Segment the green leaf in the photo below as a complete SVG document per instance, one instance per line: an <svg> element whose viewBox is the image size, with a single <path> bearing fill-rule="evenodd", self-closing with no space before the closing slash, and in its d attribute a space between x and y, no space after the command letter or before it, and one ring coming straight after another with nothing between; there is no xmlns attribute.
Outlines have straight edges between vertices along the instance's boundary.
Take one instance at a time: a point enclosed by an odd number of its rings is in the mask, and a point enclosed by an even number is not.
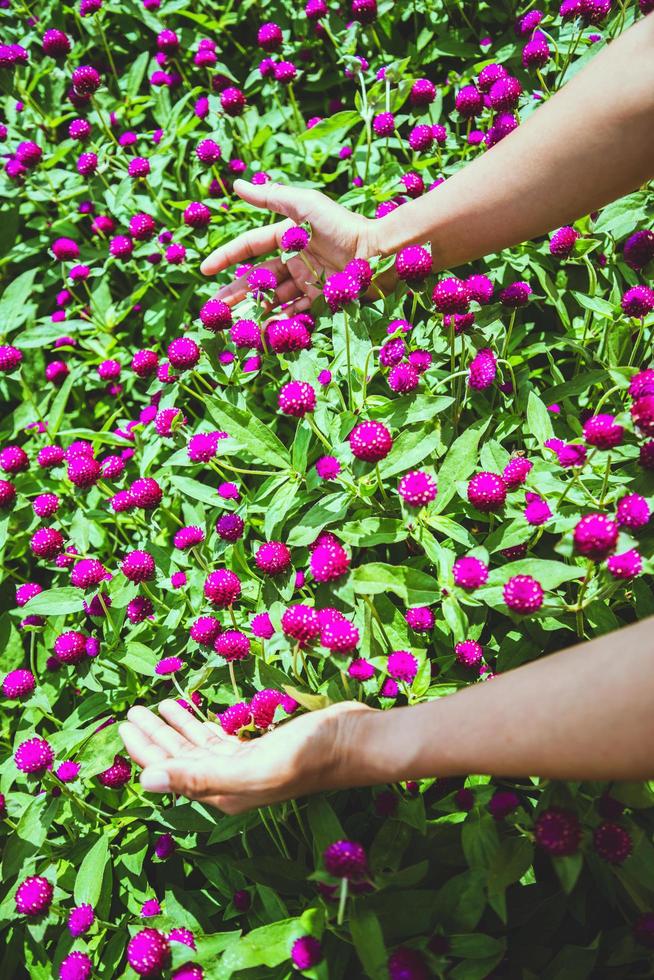
<svg viewBox="0 0 654 980"><path fill-rule="evenodd" d="M302 546L311 543L324 528L330 524L340 522L347 513L349 506L349 497L347 493L339 492L326 495L314 504L305 514L298 518L297 522L290 531L287 538L288 545L292 547Z"/></svg>
<svg viewBox="0 0 654 980"><path fill-rule="evenodd" d="M438 494L433 506L433 513L441 513L455 494L457 485L461 480L465 480L476 468L478 447L481 436L486 427L485 423L482 427L471 427L465 430L452 444L439 468L437 476Z"/></svg>
<svg viewBox="0 0 654 980"><path fill-rule="evenodd" d="M346 543L353 546L363 546L370 547L379 544L399 542L405 539L408 534L404 522L396 519L379 517L370 517L355 521L351 521L339 527L338 532L340 538Z"/></svg>
<svg viewBox="0 0 654 980"><path fill-rule="evenodd" d="M125 86L125 91L127 96L132 97L136 95L144 77L150 57L150 52L144 50L135 60L132 64L127 75Z"/></svg>
<svg viewBox="0 0 654 980"><path fill-rule="evenodd" d="M25 607L28 614L45 615L62 615L83 611L83 594L80 589L72 587L61 587L44 591L30 599Z"/></svg>
<svg viewBox="0 0 654 980"><path fill-rule="evenodd" d="M114 724L106 727L92 735L75 761L80 762L82 767L80 775L85 779L89 779L113 765L115 755L120 753L124 748L123 744L118 732L118 725Z"/></svg>
<svg viewBox="0 0 654 980"><path fill-rule="evenodd" d="M570 894L573 890L580 876L583 865L583 854L579 851L572 855L552 859L552 864L561 883L563 890L566 894Z"/></svg>
<svg viewBox="0 0 654 980"><path fill-rule="evenodd" d="M251 413L238 408L225 401L211 399L206 402L207 411L215 422L220 426L258 461L266 463L278 469L286 469L290 467L290 457L289 452L273 431Z"/></svg>
<svg viewBox="0 0 654 980"><path fill-rule="evenodd" d="M96 841L86 854L79 868L74 885L74 899L76 904L88 903L95 907L99 901L105 867L109 861L109 839L104 833Z"/></svg>
<svg viewBox="0 0 654 980"><path fill-rule="evenodd" d="M481 933L475 933L467 935L454 935L450 937L451 948L450 953L455 957L465 959L481 959L503 953L505 945L502 941Z"/></svg>
<svg viewBox="0 0 654 980"><path fill-rule="evenodd" d="M305 142L316 140L322 140L329 136L338 134L339 138L344 136L354 125L361 122L360 114L352 110L346 110L337 112L327 118L322 120L310 129L305 130L297 137L300 141Z"/></svg>
<svg viewBox="0 0 654 980"><path fill-rule="evenodd" d="M169 482L185 496L213 506L218 506L220 500L215 487L211 487L191 478L176 476L169 476Z"/></svg>
<svg viewBox="0 0 654 980"><path fill-rule="evenodd" d="M543 447L544 443L554 436L554 432L550 415L545 405L537 394L532 389L529 393L527 408L527 427L530 434L534 436L539 447Z"/></svg>
<svg viewBox="0 0 654 980"><path fill-rule="evenodd" d="M0 321L3 333L8 333L24 323L35 308L27 302L31 294L35 278L39 270L36 266L21 273L7 286L0 299Z"/></svg>
<svg viewBox="0 0 654 980"><path fill-rule="evenodd" d="M50 797L44 794L36 797L30 801L21 816L15 830L6 841L2 862L2 873L5 880L10 878L20 870L24 861L40 849L46 840L49 828L60 807L60 799Z"/></svg>
<svg viewBox="0 0 654 980"><path fill-rule="evenodd" d="M267 504L264 522L264 532L267 539L272 539L283 526L284 522L294 505L301 486L297 481L285 481L278 489Z"/></svg>
<svg viewBox="0 0 654 980"><path fill-rule="evenodd" d="M505 565L490 572L487 584L475 593L483 598L484 590L507 582L509 578L518 575L529 575L535 578L545 590L555 589L565 582L577 580L583 576L583 569L575 565L570 565L555 560L525 558Z"/></svg>
<svg viewBox="0 0 654 980"><path fill-rule="evenodd" d="M496 822L490 814L472 811L468 816L462 827L461 841L466 860L471 867L489 869L495 861L500 845L500 841Z"/></svg>
<svg viewBox="0 0 654 980"><path fill-rule="evenodd" d="M608 380L608 373L604 370L584 370L577 377L563 383L559 384L544 391L542 396L545 403L550 404L557 402L565 398L574 398L596 384L602 385Z"/></svg>
<svg viewBox="0 0 654 980"><path fill-rule="evenodd" d="M229 946L223 954L220 965L222 974L229 970L233 972L259 966L274 967L290 958L290 951L293 941L304 933L304 928L299 918L290 918L255 929Z"/></svg>
<svg viewBox="0 0 654 980"><path fill-rule="evenodd" d="M384 939L379 919L373 912L357 902L353 902L349 917L349 924L353 942L360 961L365 971L365 975L373 980L387 980L389 975L387 966L388 956L385 948Z"/></svg>
<svg viewBox="0 0 654 980"><path fill-rule="evenodd" d="M384 594L391 591L409 605L432 604L440 593L437 580L433 577L425 573L406 566L395 566L378 562L359 566L352 571L352 582L356 593L366 595Z"/></svg>
<svg viewBox="0 0 654 980"><path fill-rule="evenodd" d="M441 440L440 432L436 430L428 432L423 428L413 431L403 431L395 442L390 453L379 465L379 470L382 478L386 479L399 473L410 470L419 465L429 465L431 454L439 447Z"/></svg>
<svg viewBox="0 0 654 980"><path fill-rule="evenodd" d="M317 856L321 855L327 846L346 837L344 830L334 810L325 797L316 795L309 798L307 805L306 812L313 843L314 852Z"/></svg>

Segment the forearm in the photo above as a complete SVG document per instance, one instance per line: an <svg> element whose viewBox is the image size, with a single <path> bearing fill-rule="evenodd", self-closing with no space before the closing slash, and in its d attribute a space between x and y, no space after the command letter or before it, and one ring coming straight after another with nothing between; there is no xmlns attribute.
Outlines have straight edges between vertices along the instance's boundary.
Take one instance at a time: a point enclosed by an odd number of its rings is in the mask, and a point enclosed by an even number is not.
<svg viewBox="0 0 654 980"><path fill-rule="evenodd" d="M405 779L480 773L500 776L531 775L557 779L624 780L654 777L654 620L649 620L544 658L434 702L361 716L357 742L364 747L361 780L370 784Z"/></svg>
<svg viewBox="0 0 654 980"><path fill-rule="evenodd" d="M590 64L506 138L427 195L406 204L377 222L376 236L381 254L392 254L409 244L431 242L435 269L452 267L545 233L590 212L635 189L654 173L654 15L643 19L594 58Z"/></svg>

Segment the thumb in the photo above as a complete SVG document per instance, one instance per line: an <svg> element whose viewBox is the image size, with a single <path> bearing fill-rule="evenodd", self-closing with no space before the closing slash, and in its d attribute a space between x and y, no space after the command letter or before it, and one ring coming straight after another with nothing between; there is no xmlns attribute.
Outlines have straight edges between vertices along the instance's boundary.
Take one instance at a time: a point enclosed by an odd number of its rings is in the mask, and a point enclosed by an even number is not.
<svg viewBox="0 0 654 980"><path fill-rule="evenodd" d="M296 221L302 221L308 205L307 196L314 193L308 189L298 188L271 182L260 185L256 185L242 179L234 181L233 189L242 199L256 207L263 208L291 218Z"/></svg>
<svg viewBox="0 0 654 980"><path fill-rule="evenodd" d="M185 796L192 799L199 799L210 792L215 793L220 791L216 778L217 774L208 761L178 760L171 759L165 762L158 762L154 765L146 767L141 773L140 782L145 791L155 793L167 793L171 792Z"/></svg>

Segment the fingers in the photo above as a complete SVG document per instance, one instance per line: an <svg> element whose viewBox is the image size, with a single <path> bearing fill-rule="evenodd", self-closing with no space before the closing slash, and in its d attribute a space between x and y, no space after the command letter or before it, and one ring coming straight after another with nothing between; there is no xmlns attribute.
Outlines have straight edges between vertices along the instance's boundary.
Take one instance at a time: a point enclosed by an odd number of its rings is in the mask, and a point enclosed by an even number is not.
<svg viewBox="0 0 654 980"><path fill-rule="evenodd" d="M237 179L233 186L236 194L249 203L257 207L267 209L291 218L297 223L306 217L310 207L320 197L319 192L307 189L294 187L272 182L259 185L252 184L242 179Z"/></svg>
<svg viewBox="0 0 654 980"><path fill-rule="evenodd" d="M130 709L127 716L129 721L152 742L171 756L189 748L189 741L173 728L168 725L151 711L141 705Z"/></svg>
<svg viewBox="0 0 654 980"><path fill-rule="evenodd" d="M224 783L229 780L229 759L224 766L207 755L200 759L171 759L145 768L141 774L140 781L144 791L156 793L166 793L171 792L182 795L190 799L201 799L206 796L220 794L224 787Z"/></svg>
<svg viewBox="0 0 654 980"><path fill-rule="evenodd" d="M309 310L312 302L310 297L305 295L293 302L284 311L285 316L290 317L302 312Z"/></svg>
<svg viewBox="0 0 654 980"><path fill-rule="evenodd" d="M270 252L279 247L282 235L293 222L283 221L270 225L266 225L246 231L229 242L217 248L203 261L200 267L202 273L206 275L213 275L231 266L245 262Z"/></svg>
<svg viewBox="0 0 654 980"><path fill-rule="evenodd" d="M181 735L189 742L200 747L205 746L213 742L218 738L226 738L219 726L201 722L174 700L164 700L158 707L159 712L172 728Z"/></svg>
<svg viewBox="0 0 654 980"><path fill-rule="evenodd" d="M145 733L135 725L129 722L125 722L119 726L119 732L128 753L135 762L143 768L165 761L170 756L162 747L155 745Z"/></svg>
<svg viewBox="0 0 654 980"><path fill-rule="evenodd" d="M248 273L220 288L214 297L232 306L243 300L250 292L247 281ZM275 276L278 283L283 282L288 276L288 270L280 258L268 260L256 268L269 269Z"/></svg>
<svg viewBox="0 0 654 980"><path fill-rule="evenodd" d="M289 278L279 286L275 293L275 306L285 304L297 299L304 294L292 279Z"/></svg>

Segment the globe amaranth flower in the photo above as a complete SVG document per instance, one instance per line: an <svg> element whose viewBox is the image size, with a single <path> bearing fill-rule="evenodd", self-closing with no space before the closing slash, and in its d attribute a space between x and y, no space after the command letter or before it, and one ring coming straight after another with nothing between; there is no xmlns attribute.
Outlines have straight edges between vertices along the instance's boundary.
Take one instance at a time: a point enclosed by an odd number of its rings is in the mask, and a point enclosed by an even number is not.
<svg viewBox="0 0 654 980"><path fill-rule="evenodd" d="M36 875L27 877L19 884L15 896L15 906L18 914L32 917L42 914L48 910L51 904L54 892L52 883L46 877Z"/></svg>
<svg viewBox="0 0 654 980"><path fill-rule="evenodd" d="M204 595L216 608L228 608L238 599L241 593L241 583L237 575L229 569L219 569L209 574L205 580L204 589Z"/></svg>
<svg viewBox="0 0 654 980"><path fill-rule="evenodd" d="M137 549L128 553L122 561L120 566L123 574L131 582L138 583L154 579L156 572L156 567L154 559L148 552Z"/></svg>
<svg viewBox="0 0 654 980"><path fill-rule="evenodd" d="M576 553L590 559L599 561L604 559L614 552L617 544L619 531L618 524L606 515L599 513L592 513L581 518L575 527L573 533L573 542Z"/></svg>
<svg viewBox="0 0 654 980"><path fill-rule="evenodd" d="M352 661L348 668L348 676L362 683L373 678L376 671L374 665L364 658L356 657Z"/></svg>
<svg viewBox="0 0 654 980"><path fill-rule="evenodd" d="M96 559L81 559L76 562L71 570L70 577L71 584L76 587L86 589L97 586L104 581L110 580L112 576L100 561Z"/></svg>
<svg viewBox="0 0 654 980"><path fill-rule="evenodd" d="M570 856L578 851L581 840L581 827L577 815L571 810L559 807L551 807L541 812L535 822L534 829L535 843L553 857L559 857Z"/></svg>
<svg viewBox="0 0 654 980"><path fill-rule="evenodd" d="M14 761L18 770L29 775L42 775L46 770L51 768L54 761L54 751L49 743L45 739L34 737L20 743L14 754Z"/></svg>
<svg viewBox="0 0 654 980"><path fill-rule="evenodd" d="M397 253L395 261L395 268L398 278L414 287L421 285L432 272L432 257L428 250L420 246L408 246Z"/></svg>
<svg viewBox="0 0 654 980"><path fill-rule="evenodd" d="M325 480L333 480L337 478L341 471L341 465L338 459L333 456L324 456L316 460L315 466L316 472L320 479Z"/></svg>
<svg viewBox="0 0 654 980"><path fill-rule="evenodd" d="M483 97L475 84L469 84L459 89L455 96L455 107L459 114L465 119L472 119L481 114L484 106Z"/></svg>
<svg viewBox="0 0 654 980"><path fill-rule="evenodd" d="M180 550L186 550L202 543L205 539L205 534L203 529L197 525L190 525L181 528L175 533L173 541L174 547Z"/></svg>
<svg viewBox="0 0 654 980"><path fill-rule="evenodd" d="M522 52L522 63L524 68L528 69L539 69L544 67L550 59L551 55L551 51L546 37L544 33L540 31L535 31L532 37L525 45Z"/></svg>
<svg viewBox="0 0 654 980"><path fill-rule="evenodd" d="M630 411L633 422L637 429L645 435L649 436L654 435L654 395L642 395L634 400Z"/></svg>
<svg viewBox="0 0 654 980"><path fill-rule="evenodd" d="M255 553L255 563L258 569L265 574L272 575L282 574L291 566L291 554L289 548L282 542L273 541L262 544Z"/></svg>
<svg viewBox="0 0 654 980"><path fill-rule="evenodd" d="M317 582L324 582L333 581L345 575L349 569L350 559L345 550L339 542L319 544L312 552L310 558L310 565L311 573Z"/></svg>
<svg viewBox="0 0 654 980"><path fill-rule="evenodd" d="M314 410L316 405L316 391L309 383L301 381L291 381L284 385L279 392L278 401L279 408L284 414L299 418Z"/></svg>
<svg viewBox="0 0 654 980"><path fill-rule="evenodd" d="M374 421L368 421L357 424L350 434L349 439L351 451L356 458L368 462L377 462L385 458L391 452L393 441L390 432L382 423Z"/></svg>
<svg viewBox="0 0 654 980"><path fill-rule="evenodd" d="M347 654L353 652L358 646L360 639L359 631L347 618L341 617L330 621L321 626L320 640L322 645L335 654Z"/></svg>
<svg viewBox="0 0 654 980"><path fill-rule="evenodd" d="M483 655L483 648L479 643L473 640L465 640L455 644L455 653L457 661L464 666L469 667L473 667L481 662Z"/></svg>
<svg viewBox="0 0 654 980"><path fill-rule="evenodd" d="M175 673L183 668L185 665L184 661L179 656L171 656L160 659L155 666L155 673L160 676L168 676Z"/></svg>
<svg viewBox="0 0 654 980"><path fill-rule="evenodd" d="M416 632L431 632L435 624L435 617L433 611L427 606L415 607L410 608L405 611L405 620L410 628Z"/></svg>
<svg viewBox="0 0 654 980"><path fill-rule="evenodd" d="M215 526L216 532L221 539L232 542L239 540L243 536L245 525L243 520L238 514L232 513L224 513L218 520Z"/></svg>
<svg viewBox="0 0 654 980"><path fill-rule="evenodd" d="M654 291L648 287L643 285L637 285L627 290L624 294L621 301L621 306L623 311L627 316L640 319L644 318L649 313L654 309Z"/></svg>
<svg viewBox="0 0 654 980"><path fill-rule="evenodd" d="M309 234L305 229L298 225L294 225L287 229L283 234L281 238L281 246L284 251L291 252L296 252L303 251L309 243Z"/></svg>
<svg viewBox="0 0 654 980"><path fill-rule="evenodd" d="M224 732L230 735L238 735L245 728L249 727L252 723L252 716L250 708L248 704L244 702L239 702L228 707L225 711L218 715L219 722Z"/></svg>
<svg viewBox="0 0 654 980"><path fill-rule="evenodd" d="M68 630L56 637L54 642L53 649L54 655L60 663L74 665L79 663L86 657L86 645L87 637L85 634L75 630Z"/></svg>
<svg viewBox="0 0 654 980"><path fill-rule="evenodd" d="M327 872L335 878L345 878L352 881L361 880L367 873L367 858L365 850L359 843L347 840L340 840L328 845L323 854L323 861Z"/></svg>
<svg viewBox="0 0 654 980"><path fill-rule="evenodd" d="M520 799L518 795L515 791L498 789L494 793L489 802L487 807L494 819L498 821L503 819L517 809L520 805Z"/></svg>
<svg viewBox="0 0 654 980"><path fill-rule="evenodd" d="M468 312L470 300L470 293L465 282L454 277L449 277L438 282L432 293L432 300L438 312L444 314L464 314Z"/></svg>
<svg viewBox="0 0 654 980"><path fill-rule="evenodd" d="M626 263L633 269L637 271L644 269L647 264L654 258L654 231L650 230L639 230L632 234L625 242L623 246L623 255Z"/></svg>
<svg viewBox="0 0 654 980"><path fill-rule="evenodd" d="M97 779L104 787L112 789L120 789L131 779L131 762L122 755L117 754L114 758L113 764L105 770L97 775Z"/></svg>
<svg viewBox="0 0 654 980"><path fill-rule="evenodd" d="M470 591L478 588L482 586L487 582L489 573L488 566L478 558L467 556L456 558L452 569L455 585Z"/></svg>
<svg viewBox="0 0 654 980"><path fill-rule="evenodd" d="M27 669L21 668L10 671L5 677L2 683L2 691L5 697L12 699L19 700L30 697L36 686L36 681L32 672Z"/></svg>
<svg viewBox="0 0 654 980"><path fill-rule="evenodd" d="M273 624L268 613L265 612L255 615L250 622L250 628L254 636L261 639L269 639L274 635L275 631Z"/></svg>
<svg viewBox="0 0 654 980"><path fill-rule="evenodd" d="M189 634L191 639L203 646L212 646L215 639L221 629L221 624L214 616L199 616L192 624L189 630Z"/></svg>
<svg viewBox="0 0 654 980"><path fill-rule="evenodd" d="M419 386L420 380L420 374L412 364L407 362L401 362L393 367L389 373L388 380L388 384L392 391L401 394L406 394L414 390Z"/></svg>
<svg viewBox="0 0 654 980"><path fill-rule="evenodd" d="M469 365L467 382L469 387L474 390L484 390L492 385L496 379L497 371L497 359L495 354L489 347L479 350Z"/></svg>
<svg viewBox="0 0 654 980"><path fill-rule="evenodd" d="M588 419L583 426L584 437L587 443L601 450L608 450L617 447L622 443L624 435L624 428L616 422L614 416L607 414L599 414Z"/></svg>
<svg viewBox="0 0 654 980"><path fill-rule="evenodd" d="M81 764L71 760L66 760L58 766L55 771L55 775L60 781L65 783L72 782L77 778L81 770Z"/></svg>
<svg viewBox="0 0 654 980"><path fill-rule="evenodd" d="M528 303L532 290L529 284L523 281L519 281L511 284L499 292L499 299L501 304L506 307L514 309L525 306Z"/></svg>
<svg viewBox="0 0 654 980"><path fill-rule="evenodd" d="M562 259L569 258L574 250L576 242L580 236L578 232L573 228L569 226L564 226L553 233L550 240L549 249L551 255Z"/></svg>
<svg viewBox="0 0 654 980"><path fill-rule="evenodd" d="M503 588L503 595L504 601L510 610L522 615L526 615L540 609L544 600L544 593L541 584L530 575L517 575L510 578Z"/></svg>
<svg viewBox="0 0 654 980"><path fill-rule="evenodd" d="M526 506L524 512L525 521L532 526L540 526L546 523L552 516L552 512L546 500L539 495L534 493L526 493Z"/></svg>
<svg viewBox="0 0 654 980"><path fill-rule="evenodd" d="M282 615L281 624L284 635L299 642L301 646L305 646L313 642L319 637L321 630L318 614L314 608L303 604L289 606Z"/></svg>
<svg viewBox="0 0 654 980"><path fill-rule="evenodd" d="M413 107L420 107L430 104L435 100L437 92L433 83L429 79L419 78L414 81L409 94L409 101Z"/></svg>
<svg viewBox="0 0 654 980"><path fill-rule="evenodd" d="M437 487L435 479L430 475L423 471L416 470L406 474L401 479L398 486L398 494L409 507L420 507L425 506L437 497Z"/></svg>
<svg viewBox="0 0 654 980"><path fill-rule="evenodd" d="M359 280L350 272L336 272L327 278L323 287L323 294L332 313L339 311L358 298L360 290Z"/></svg>
<svg viewBox="0 0 654 980"><path fill-rule="evenodd" d="M127 961L134 971L141 976L146 976L159 973L170 959L170 947L167 937L157 929L147 928L136 933L130 940L127 947Z"/></svg>
<svg viewBox="0 0 654 980"><path fill-rule="evenodd" d="M471 505L481 512L493 512L502 508L506 499L507 491L502 477L492 472L482 471L471 478L467 487L467 498Z"/></svg>
<svg viewBox="0 0 654 980"><path fill-rule="evenodd" d="M528 475L533 468L533 462L526 457L516 456L511 459L504 468L502 472L502 478L508 490L515 490L525 482Z"/></svg>
<svg viewBox="0 0 654 980"><path fill-rule="evenodd" d="M67 922L69 932L75 938L85 934L89 929L95 920L95 913L92 905L88 903L83 903L70 910Z"/></svg>
<svg viewBox="0 0 654 980"><path fill-rule="evenodd" d="M396 680L410 684L414 680L417 673L419 664L417 658L409 652L404 650L393 651L388 657L387 669L390 676Z"/></svg>
<svg viewBox="0 0 654 980"><path fill-rule="evenodd" d="M618 501L616 511L616 523L621 527L636 530L646 526L650 519L651 513L649 505L646 499L640 495L635 493L626 495Z"/></svg>
<svg viewBox="0 0 654 980"><path fill-rule="evenodd" d="M643 564L642 558L639 552L635 548L623 553L611 555L607 560L607 569L613 578L621 580L629 580L637 576L642 572Z"/></svg>
<svg viewBox="0 0 654 980"><path fill-rule="evenodd" d="M52 560L62 553L64 549L64 539L60 532L53 528L41 528L35 532L30 540L30 548L35 556L49 560Z"/></svg>
<svg viewBox="0 0 654 980"><path fill-rule="evenodd" d="M611 864L621 864L631 855L633 848L633 839L627 830L619 824L612 821L606 821L596 828L593 834L593 846L596 853L604 860Z"/></svg>

